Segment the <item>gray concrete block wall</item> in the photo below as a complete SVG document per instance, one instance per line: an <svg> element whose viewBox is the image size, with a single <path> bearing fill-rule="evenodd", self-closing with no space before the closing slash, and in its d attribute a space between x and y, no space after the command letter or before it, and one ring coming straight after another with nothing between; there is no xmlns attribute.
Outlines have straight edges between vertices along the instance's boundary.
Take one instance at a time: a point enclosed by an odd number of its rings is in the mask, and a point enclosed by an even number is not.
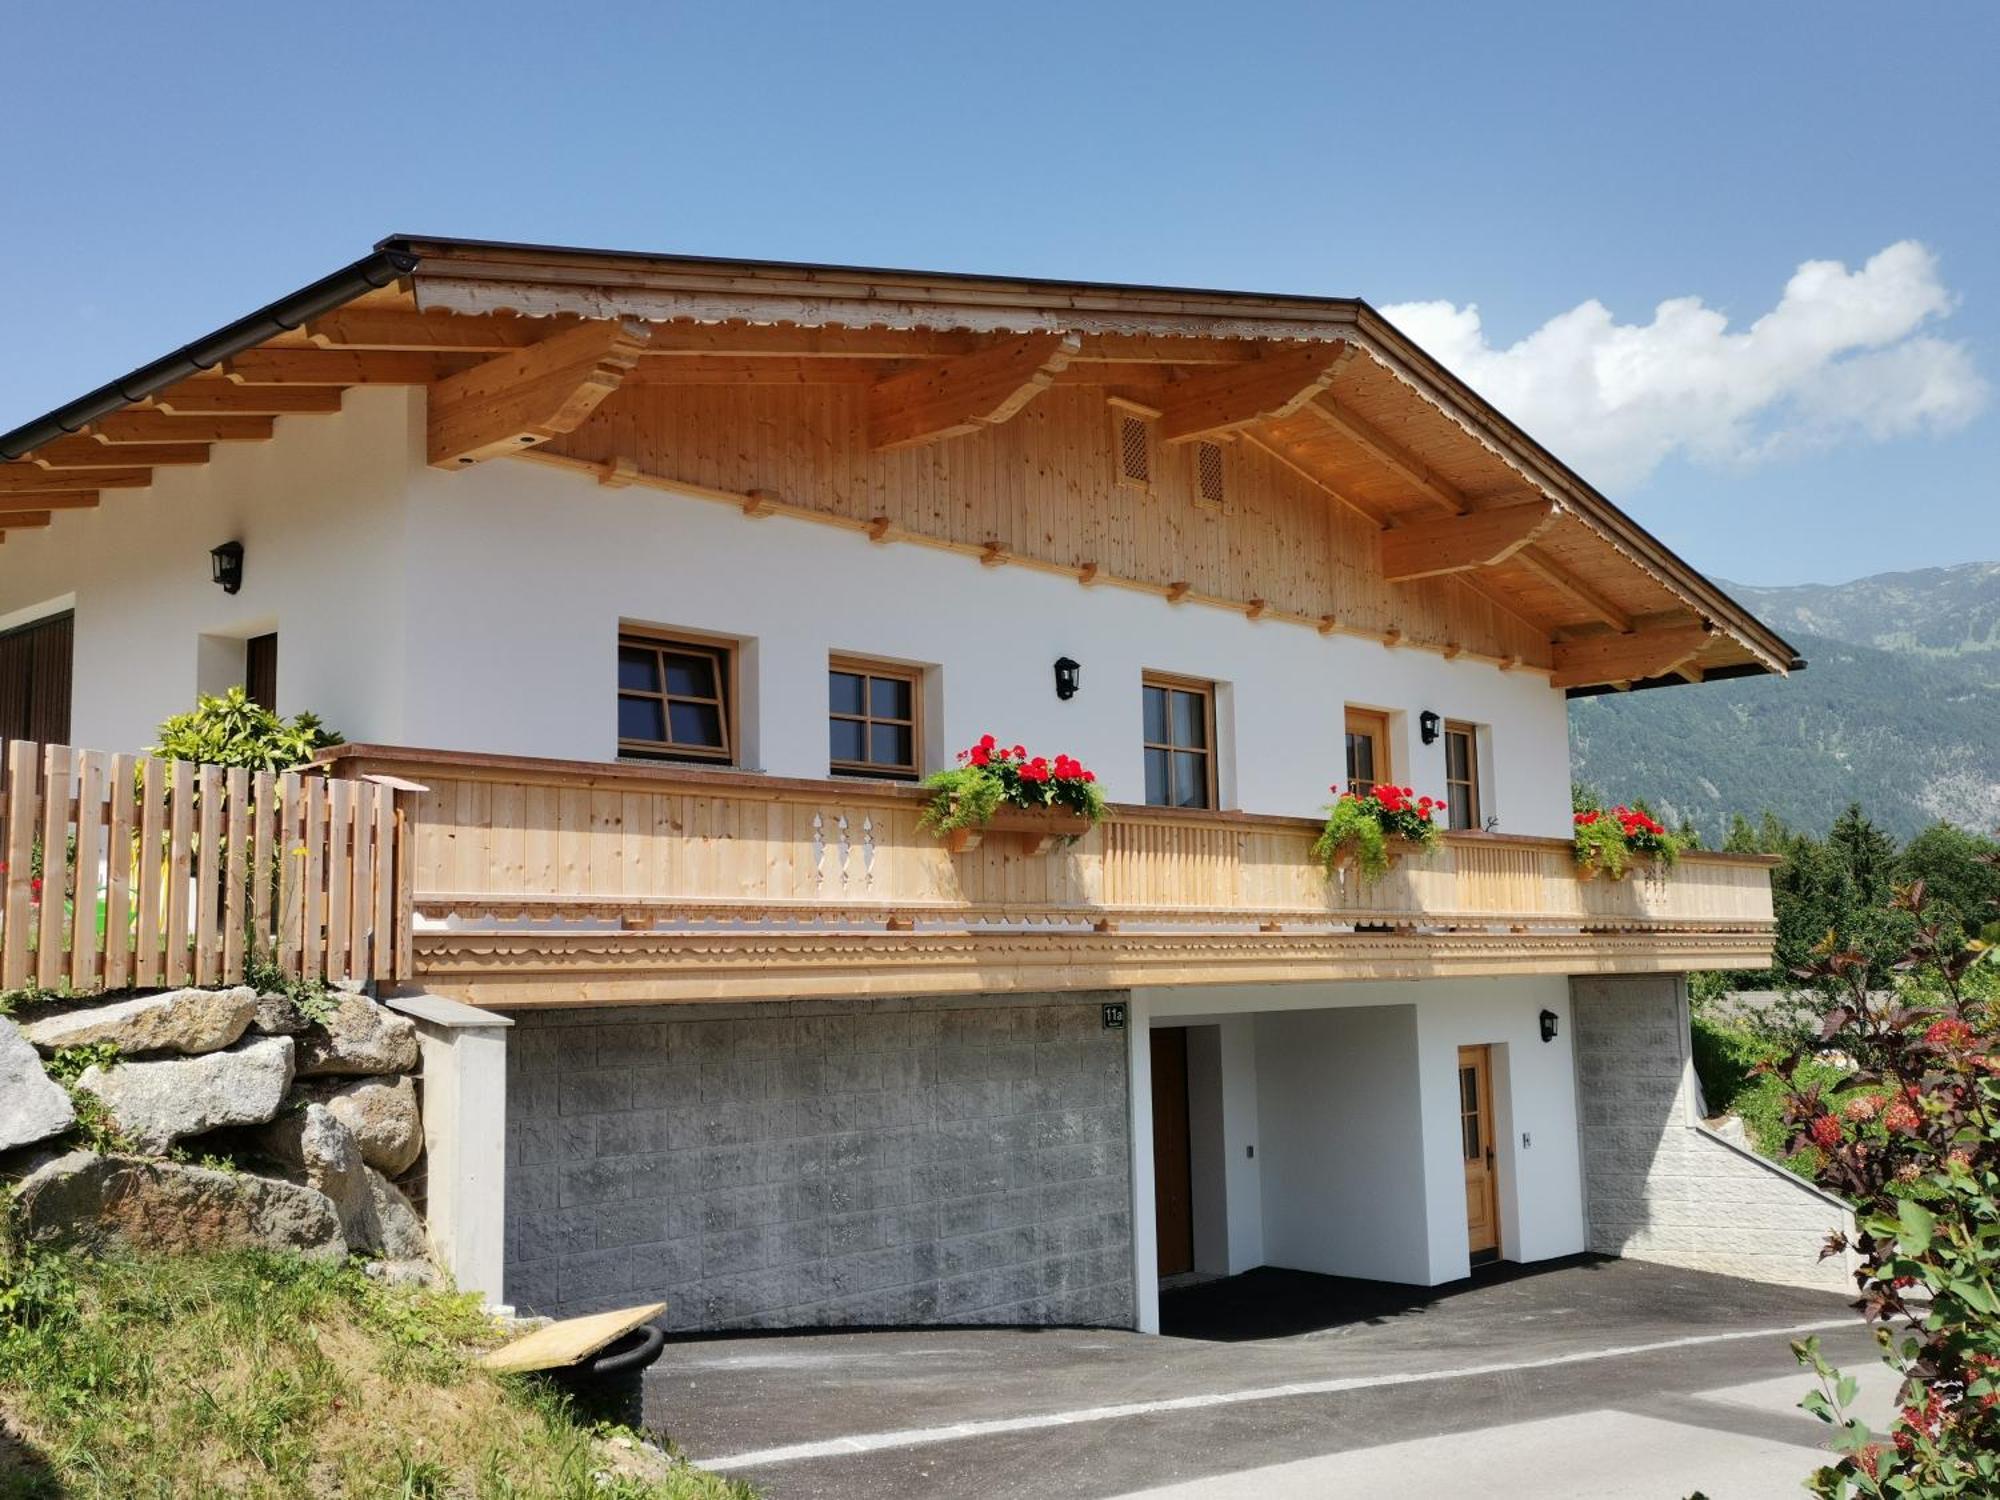
<svg viewBox="0 0 2000 1500"><path fill-rule="evenodd" d="M508 1050L507 1300L557 1317L663 1299L672 1329L955 1323L1134 1325L1125 1036L1101 1026L1102 993L1080 996L769 1003L516 1013Z"/></svg>
<svg viewBox="0 0 2000 1500"><path fill-rule="evenodd" d="M1699 1125L1695 1114L1686 1019L1678 976L1577 977L1572 984L1580 1118L1591 1250L1788 1285L1852 1292L1847 1257L1818 1258L1830 1230L1852 1227L1846 1209L1801 1179L1732 1146Z"/></svg>

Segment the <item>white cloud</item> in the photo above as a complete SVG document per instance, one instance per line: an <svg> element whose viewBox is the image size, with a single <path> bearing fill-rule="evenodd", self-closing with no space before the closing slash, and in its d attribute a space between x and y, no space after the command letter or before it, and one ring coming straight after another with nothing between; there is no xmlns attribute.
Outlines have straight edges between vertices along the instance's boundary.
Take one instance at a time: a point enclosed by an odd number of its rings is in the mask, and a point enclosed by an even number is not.
<svg viewBox="0 0 2000 1500"><path fill-rule="evenodd" d="M1961 426L1981 411L1989 392L1966 347L1923 330L1954 308L1933 255L1915 240L1891 244L1854 272L1836 261L1807 261L1791 276L1776 307L1737 333L1725 315L1692 296L1661 302L1647 324L1621 324L1594 298L1558 315L1511 346L1496 347L1488 341L1476 306L1437 301L1387 306L1387 317L1577 470L1608 488L1631 488L1677 452L1704 462L1747 462L1852 438L1880 440Z"/></svg>

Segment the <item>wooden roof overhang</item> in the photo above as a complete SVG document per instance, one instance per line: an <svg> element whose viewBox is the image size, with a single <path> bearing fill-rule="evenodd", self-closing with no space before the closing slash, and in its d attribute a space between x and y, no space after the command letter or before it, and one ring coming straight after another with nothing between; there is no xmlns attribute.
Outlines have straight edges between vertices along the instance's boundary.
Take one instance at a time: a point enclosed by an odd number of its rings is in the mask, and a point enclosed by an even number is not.
<svg viewBox="0 0 2000 1500"><path fill-rule="evenodd" d="M1051 386L1090 385L1155 416L1164 443L1216 440L1255 448L1379 530L1383 576L1402 585L1448 579L1549 643L1546 662L1528 662L1572 694L1795 669L1805 665L1785 642L1512 424L1362 301L678 257L400 237L380 244L365 276L322 283L95 394L1 439L0 532L51 524L57 511L96 506L107 491L149 487L157 470L206 463L216 445L269 439L277 418L336 413L349 386L426 386L431 463L452 469L507 455L579 464L562 445L615 392L670 385L845 385L861 391L870 446L890 450L942 442L1005 423ZM591 462L602 482L675 484L615 457ZM751 515L783 504L759 491L743 499ZM1258 616L1263 600L1229 601Z"/></svg>

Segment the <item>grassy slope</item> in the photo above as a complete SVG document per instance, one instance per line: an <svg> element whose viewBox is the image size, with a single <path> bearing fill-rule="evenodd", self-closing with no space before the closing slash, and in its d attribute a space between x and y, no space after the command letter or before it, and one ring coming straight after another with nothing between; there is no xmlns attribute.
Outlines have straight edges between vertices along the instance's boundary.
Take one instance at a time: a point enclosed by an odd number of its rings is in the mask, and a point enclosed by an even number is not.
<svg viewBox="0 0 2000 1500"><path fill-rule="evenodd" d="M656 1456L603 1430L594 1431L529 1382L490 1376L470 1360L502 1337L472 1299L375 1284L352 1265L320 1265L277 1254L105 1259L11 1251L0 1244L0 1496L294 1496L589 1497L593 1500L746 1500L746 1488Z"/></svg>

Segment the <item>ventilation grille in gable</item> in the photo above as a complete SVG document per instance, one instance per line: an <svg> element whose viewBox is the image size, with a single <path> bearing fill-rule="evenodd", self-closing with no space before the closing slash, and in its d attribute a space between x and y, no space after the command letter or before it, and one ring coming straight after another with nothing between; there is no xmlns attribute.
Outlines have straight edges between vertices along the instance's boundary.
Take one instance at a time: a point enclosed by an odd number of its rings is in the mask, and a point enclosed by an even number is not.
<svg viewBox="0 0 2000 1500"><path fill-rule="evenodd" d="M1199 442L1196 446L1195 467L1196 493L1200 503L1220 507L1225 502L1225 481L1224 452L1221 445L1209 442Z"/></svg>
<svg viewBox="0 0 2000 1500"><path fill-rule="evenodd" d="M1125 482L1145 486L1151 483L1151 449L1149 425L1142 417L1121 413L1118 424L1120 478Z"/></svg>

